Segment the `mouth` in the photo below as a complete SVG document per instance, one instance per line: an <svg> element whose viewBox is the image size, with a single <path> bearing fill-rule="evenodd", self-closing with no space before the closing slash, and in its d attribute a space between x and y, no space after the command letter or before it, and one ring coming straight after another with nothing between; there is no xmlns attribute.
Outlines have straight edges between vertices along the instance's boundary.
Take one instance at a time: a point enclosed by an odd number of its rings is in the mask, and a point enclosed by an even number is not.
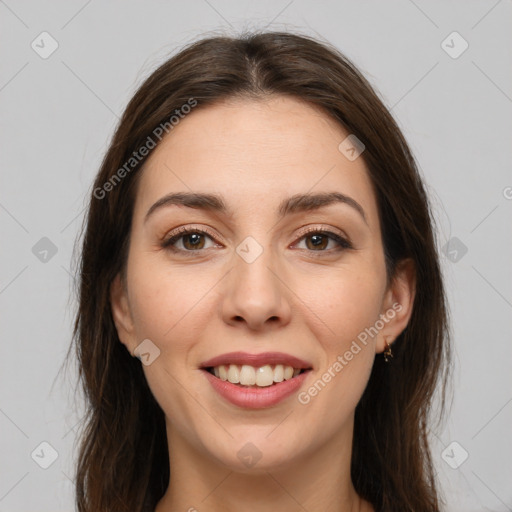
<svg viewBox="0 0 512 512"><path fill-rule="evenodd" d="M204 362L199 367L215 391L222 397L238 407L256 409L275 406L298 391L314 368L310 363L293 356L284 353L270 352L259 354L250 354L242 352L234 352L218 356Z"/></svg>
<svg viewBox="0 0 512 512"><path fill-rule="evenodd" d="M231 364L227 365L219 365L202 368L212 375L219 379L244 388L257 388L270 387L297 377L302 374L311 370L311 368L295 368L289 365L277 364L273 365L267 364L260 366Z"/></svg>

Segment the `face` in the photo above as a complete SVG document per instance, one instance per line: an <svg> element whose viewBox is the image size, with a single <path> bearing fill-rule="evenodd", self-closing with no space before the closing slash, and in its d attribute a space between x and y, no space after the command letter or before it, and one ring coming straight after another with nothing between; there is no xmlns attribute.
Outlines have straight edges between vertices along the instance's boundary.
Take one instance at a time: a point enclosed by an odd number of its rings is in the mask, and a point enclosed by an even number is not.
<svg viewBox="0 0 512 512"><path fill-rule="evenodd" d="M338 148L348 135L338 124L313 107L290 98L276 97L266 101L238 100L196 110L183 119L151 154L139 182L134 210L125 285L117 278L111 289L112 309L119 337L130 353L145 352L143 369L152 392L165 413L170 446L185 446L197 456L241 471L250 470L245 455L260 457L258 470L291 467L315 451L334 448L351 439L354 410L368 382L374 359L405 327L410 314L413 289L410 273L400 271L388 287L376 200L363 158L349 158ZM195 194L195 202L186 202L186 194ZM197 200L206 193L209 199Z"/></svg>

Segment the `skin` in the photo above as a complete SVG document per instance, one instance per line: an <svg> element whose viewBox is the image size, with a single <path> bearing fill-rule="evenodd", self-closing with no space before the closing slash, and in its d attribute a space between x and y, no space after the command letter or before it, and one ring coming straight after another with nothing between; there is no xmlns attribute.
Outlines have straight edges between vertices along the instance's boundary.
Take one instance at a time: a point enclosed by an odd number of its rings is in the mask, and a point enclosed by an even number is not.
<svg viewBox="0 0 512 512"><path fill-rule="evenodd" d="M350 161L337 149L348 133L318 109L292 98L276 96L263 100L233 100L193 111L155 149L146 164L136 196L125 284L118 276L111 286L112 311L120 339L132 355L142 340L149 339L160 349L160 356L143 369L152 392L165 413L171 470L171 484L155 511L245 511L249 502L251 511L373 511L372 506L356 494L350 476L354 410L366 386L375 357L403 331L410 317L414 295L414 273L411 261L404 261L388 287L376 200L363 158ZM402 306L384 326L323 389L306 404L299 403L296 393L274 407L248 411L226 402L213 389L199 368L202 361L233 350L254 353L278 350L309 361L313 368L300 391L308 390L351 345L358 335L390 310L395 303ZM353 207L338 202L315 211L291 213L281 220L275 211L281 200L295 194L338 191L356 200L364 210L367 223ZM169 192L192 192L220 193L231 211L230 215L175 205L159 208L144 221L148 209ZM208 229L215 236L204 236L196 250L189 235L175 241L176 252L162 248L162 242L180 226ZM312 242L311 233L305 238L304 228L328 229L349 239L353 248L341 250L337 242L326 237L319 250ZM248 235L254 238L264 250L256 260L248 264L235 250ZM250 469L236 455L249 441L257 448L262 458Z"/></svg>

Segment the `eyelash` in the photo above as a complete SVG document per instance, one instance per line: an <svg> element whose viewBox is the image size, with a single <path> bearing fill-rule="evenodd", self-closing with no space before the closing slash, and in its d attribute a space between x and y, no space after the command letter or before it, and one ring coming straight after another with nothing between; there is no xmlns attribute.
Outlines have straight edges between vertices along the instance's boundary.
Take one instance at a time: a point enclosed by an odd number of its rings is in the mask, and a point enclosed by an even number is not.
<svg viewBox="0 0 512 512"><path fill-rule="evenodd" d="M215 236L207 230L200 228L187 227L183 228L179 228L166 239L162 242L161 247L175 253L188 254L192 255L207 249L190 250L178 249L172 246L173 244L183 237L190 234L199 234L208 236L213 240L215 240ZM335 252L353 248L352 244L345 238L331 231L317 228L310 228L302 234L298 240L300 242L312 234L326 236L339 244L338 248L334 249ZM332 249L330 250L321 250L317 251L313 250L307 250L316 256L321 256L321 254L314 254L315 253L331 253Z"/></svg>

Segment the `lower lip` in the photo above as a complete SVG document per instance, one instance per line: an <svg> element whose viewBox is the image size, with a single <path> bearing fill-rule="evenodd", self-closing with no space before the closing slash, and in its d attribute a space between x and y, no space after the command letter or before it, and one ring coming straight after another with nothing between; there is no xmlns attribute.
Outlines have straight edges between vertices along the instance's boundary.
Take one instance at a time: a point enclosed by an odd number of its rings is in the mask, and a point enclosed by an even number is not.
<svg viewBox="0 0 512 512"><path fill-rule="evenodd" d="M304 372L295 377L273 385L265 387L242 387L216 377L206 370L202 370L212 386L222 397L236 406L249 409L259 409L274 406L294 393L299 389L310 372L310 370Z"/></svg>

